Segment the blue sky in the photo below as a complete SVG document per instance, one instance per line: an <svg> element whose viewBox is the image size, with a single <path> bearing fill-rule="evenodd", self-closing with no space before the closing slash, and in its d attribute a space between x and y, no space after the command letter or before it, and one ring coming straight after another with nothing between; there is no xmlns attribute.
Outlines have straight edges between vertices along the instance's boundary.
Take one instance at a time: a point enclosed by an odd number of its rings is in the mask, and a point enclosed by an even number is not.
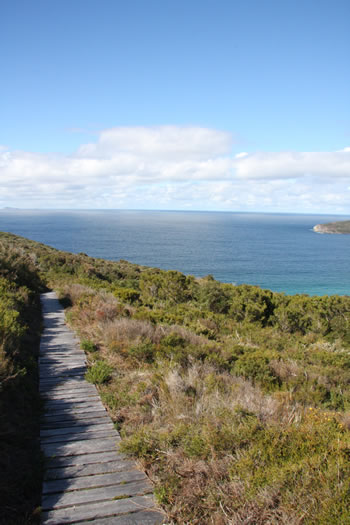
<svg viewBox="0 0 350 525"><path fill-rule="evenodd" d="M350 4L348 0L226 0L146 0L45 0L14 0L2 4L0 28L1 69L0 100L0 206L79 208L140 208L323 212L350 214L350 103L349 32Z"/></svg>

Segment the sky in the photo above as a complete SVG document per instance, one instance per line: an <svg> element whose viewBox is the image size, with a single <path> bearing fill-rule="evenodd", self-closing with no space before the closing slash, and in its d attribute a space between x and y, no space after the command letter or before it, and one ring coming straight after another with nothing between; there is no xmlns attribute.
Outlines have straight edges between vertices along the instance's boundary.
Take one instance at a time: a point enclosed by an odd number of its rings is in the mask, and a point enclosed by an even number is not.
<svg viewBox="0 0 350 525"><path fill-rule="evenodd" d="M16 0L1 3L0 34L0 207L59 209L147 209L326 213L350 215L350 0Z"/></svg>

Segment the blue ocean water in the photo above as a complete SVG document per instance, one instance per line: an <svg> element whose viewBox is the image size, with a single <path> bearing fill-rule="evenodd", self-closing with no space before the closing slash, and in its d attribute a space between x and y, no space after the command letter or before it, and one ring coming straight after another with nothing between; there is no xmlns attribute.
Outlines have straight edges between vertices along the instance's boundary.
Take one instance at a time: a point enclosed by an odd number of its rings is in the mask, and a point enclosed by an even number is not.
<svg viewBox="0 0 350 525"><path fill-rule="evenodd" d="M113 210L95 211L50 211L0 210L0 230L14 233L52 246L59 249L76 253L83 252L91 256L114 260L123 259L144 265L177 270L200 277L209 274L222 282L255 284L265 288L290 294L305 293L313 295L334 294L350 294L350 235L324 235L313 233L312 228L314 224L347 219L341 216L212 212L136 211L117 211Z"/></svg>

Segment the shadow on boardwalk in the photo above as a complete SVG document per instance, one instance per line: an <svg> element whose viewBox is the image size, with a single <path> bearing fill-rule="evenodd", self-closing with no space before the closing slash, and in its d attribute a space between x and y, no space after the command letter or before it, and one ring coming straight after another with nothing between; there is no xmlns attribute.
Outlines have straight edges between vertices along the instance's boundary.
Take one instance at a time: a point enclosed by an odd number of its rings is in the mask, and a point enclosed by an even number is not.
<svg viewBox="0 0 350 525"><path fill-rule="evenodd" d="M40 392L46 402L41 427L41 447L47 459L47 465L42 498L42 522L46 525L76 523L87 523L125 525L156 525L164 522L164 516L155 506L152 491L152 485L143 472L137 470L136 465L117 450L120 437L102 404L95 386L85 382L84 375L86 371L85 354L79 347L78 341L64 322L64 312L54 292L48 292L41 296L43 308L45 329L42 335L40 351Z"/></svg>

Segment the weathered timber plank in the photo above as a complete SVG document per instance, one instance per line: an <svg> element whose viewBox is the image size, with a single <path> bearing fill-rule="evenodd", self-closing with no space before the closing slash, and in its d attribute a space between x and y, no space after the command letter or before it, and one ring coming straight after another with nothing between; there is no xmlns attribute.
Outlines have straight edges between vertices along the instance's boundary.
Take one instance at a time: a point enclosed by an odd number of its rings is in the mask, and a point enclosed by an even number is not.
<svg viewBox="0 0 350 525"><path fill-rule="evenodd" d="M61 351L55 351L50 350L50 351L43 352L39 355L40 363L41 365L44 361L61 360L82 360L86 361L86 356L83 351L69 350Z"/></svg>
<svg viewBox="0 0 350 525"><path fill-rule="evenodd" d="M55 370L59 371L63 371L72 369L77 370L82 369L86 369L86 365L84 360L67 360L63 361L53 361L45 363L40 363L40 369L44 371L55 371Z"/></svg>
<svg viewBox="0 0 350 525"><path fill-rule="evenodd" d="M40 371L39 378L45 378L79 374L80 373L86 373L86 366L81 364L77 365L68 365L70 364L60 366L52 364L45 366L40 366Z"/></svg>
<svg viewBox="0 0 350 525"><path fill-rule="evenodd" d="M53 414L58 415L62 415L68 413L75 414L79 414L94 411L100 410L104 408L101 402L96 401L92 403L84 403L81 407L74 405L68 406L64 404L58 407L52 407L44 411L44 415L49 416Z"/></svg>
<svg viewBox="0 0 350 525"><path fill-rule="evenodd" d="M42 395L45 396L48 394L64 395L71 391L72 394L78 394L79 392L90 391L94 391L96 394L97 392L96 388L83 380L78 383L73 383L66 381L59 381L56 383L42 385L42 391L43 389Z"/></svg>
<svg viewBox="0 0 350 525"><path fill-rule="evenodd" d="M56 388L49 385L41 390L40 394L44 401L48 401L53 398L57 397L59 399L63 399L67 398L71 399L72 396L89 396L94 395L99 397L96 389L89 385L83 386L65 386L64 384L62 388Z"/></svg>
<svg viewBox="0 0 350 525"><path fill-rule="evenodd" d="M79 525L145 525L159 525L164 523L165 516L161 513L157 511L139 511L141 512L130 513L120 516L114 516L98 519L92 521L87 521L79 522Z"/></svg>
<svg viewBox="0 0 350 525"><path fill-rule="evenodd" d="M102 505L101 503L92 503L80 506L47 511L42 514L43 524L46 525L52 525L76 523L83 520L92 520L109 516L120 516L125 514L147 510L152 510L154 506L153 498L149 496L136 496L136 497L106 502Z"/></svg>
<svg viewBox="0 0 350 525"><path fill-rule="evenodd" d="M69 402L74 403L77 399L81 400L92 401L91 397L92 398L96 398L100 400L100 397L96 389L87 387L88 388L73 388L58 390L47 389L46 391L41 391L41 396L45 404L56 401L61 402Z"/></svg>
<svg viewBox="0 0 350 525"><path fill-rule="evenodd" d="M86 392L80 392L74 393L67 395L53 392L52 394L48 392L44 399L46 405L51 401L53 402L55 401L60 402L60 401L83 402L88 400L90 401L93 399L100 399L96 392L90 391Z"/></svg>
<svg viewBox="0 0 350 525"><path fill-rule="evenodd" d="M70 364L82 364L82 365L86 363L86 357L83 353L78 354L74 354L68 353L70 354L50 355L48 354L39 358L40 366L46 367L51 365L56 366L62 366Z"/></svg>
<svg viewBox="0 0 350 525"><path fill-rule="evenodd" d="M50 392L61 393L68 393L73 392L71 393L89 390L93 390L94 392L98 392L97 391L94 385L91 385L85 381L81 381L81 382L70 383L66 382L62 385L52 386L50 386Z"/></svg>
<svg viewBox="0 0 350 525"><path fill-rule="evenodd" d="M109 415L105 415L105 416L98 418L94 418L94 420L84 419L76 419L56 422L46 423L42 423L41 426L42 429L48 429L63 428L75 426L81 426L85 421L91 423L94 421L101 423L106 423L110 421Z"/></svg>
<svg viewBox="0 0 350 525"><path fill-rule="evenodd" d="M59 355L64 357L69 356L81 356L86 357L85 352L76 345L77 343L73 344L69 349L63 349L63 345L52 345L49 341L44 339L41 350L44 356L48 355L51 356ZM72 336L72 332L71 333Z"/></svg>
<svg viewBox="0 0 350 525"><path fill-rule="evenodd" d="M56 422L69 421L75 421L92 418L97 418L105 416L106 412L104 408L98 410L87 413L83 413L75 415L72 411L62 415L55 415L54 413L51 415L47 415L44 417L42 419L44 425Z"/></svg>
<svg viewBox="0 0 350 525"><path fill-rule="evenodd" d="M148 480L142 480L108 487L88 489L49 495L44 495L42 499L42 508L45 510L56 508L63 508L69 506L78 505L86 503L101 502L120 497L129 496L143 495L152 491L152 486Z"/></svg>
<svg viewBox="0 0 350 525"><path fill-rule="evenodd" d="M49 411L45 411L44 416L48 418L56 416L67 415L67 414L72 415L78 415L83 414L105 410L102 403L95 402L94 404L88 406L84 406L80 408L75 408L71 406L69 407L63 407L54 409Z"/></svg>
<svg viewBox="0 0 350 525"><path fill-rule="evenodd" d="M45 481L43 484L43 494L57 493L90 488L95 488L111 486L133 482L147 479L144 473L135 469L134 470L86 476L85 477L69 478L59 480Z"/></svg>
<svg viewBox="0 0 350 525"><path fill-rule="evenodd" d="M83 377L86 372L86 366L79 366L81 367L63 368L55 370L50 370L49 375L45 376L45 374L40 374L41 381L56 381L60 376L64 379L71 379L81 377Z"/></svg>
<svg viewBox="0 0 350 525"><path fill-rule="evenodd" d="M47 480L62 479L76 477L87 476L117 472L125 470L130 470L136 466L132 460L120 460L118 461L110 461L102 463L93 463L95 464L68 467L48 469L45 473L45 479Z"/></svg>
<svg viewBox="0 0 350 525"><path fill-rule="evenodd" d="M69 427L54 429L41 430L40 433L41 438L44 439L51 436L56 436L60 435L71 434L88 433L92 431L103 430L107 430L114 429L114 426L112 422L104 423L101 424L97 422L92 422L88 421L85 425L74 427Z"/></svg>
<svg viewBox="0 0 350 525"><path fill-rule="evenodd" d="M100 397L96 393L90 396L90 392L84 392L80 394L81 399L76 399L73 394L69 394L61 397L49 396L43 398L45 409L50 408L48 409L54 408L67 407L71 406L77 408L81 408L84 406L91 405L97 403L101 403Z"/></svg>
<svg viewBox="0 0 350 525"><path fill-rule="evenodd" d="M117 460L125 460L126 456L118 452L116 454L115 450L105 452L101 452L87 453L79 455L69 456L55 457L47 458L47 464L49 468L58 468L74 466L85 465L100 463Z"/></svg>
<svg viewBox="0 0 350 525"><path fill-rule="evenodd" d="M94 399L90 401L85 401L70 403L66 401L62 400L61 403L49 405L45 405L45 415L50 415L62 410L69 410L74 411L86 408L91 408L95 407L97 411L101 410L100 399Z"/></svg>
<svg viewBox="0 0 350 525"><path fill-rule="evenodd" d="M72 378L70 379L66 379L62 384L58 383L55 387L55 385L50 385L52 389L66 388L68 386L73 388L79 385L82 385L87 386L87 382L86 382L85 378L81 379L77 378ZM92 386L94 385L89 385Z"/></svg>
<svg viewBox="0 0 350 525"><path fill-rule="evenodd" d="M45 386L53 385L57 383L62 383L72 378L84 380L85 378L85 374L84 372L82 373L66 374L64 375L52 377L41 377L40 380L40 385L47 385Z"/></svg>
<svg viewBox="0 0 350 525"><path fill-rule="evenodd" d="M91 431L84 433L73 433L62 435L58 435L47 437L41 437L41 442L46 444L51 443L61 443L79 441L83 440L104 439L111 438L120 439L115 429L111 428L113 429Z"/></svg>
<svg viewBox="0 0 350 525"><path fill-rule="evenodd" d="M58 378L65 377L75 377L86 374L86 366L78 366L80 367L64 368L50 368L49 370L45 370L41 371L38 378L44 382L49 382L53 381Z"/></svg>
<svg viewBox="0 0 350 525"><path fill-rule="evenodd" d="M63 407L71 407L73 410L85 407L92 406L100 406L101 401L99 397L87 397L86 399L77 401L75 400L71 401L70 399L46 400L44 407L45 412L49 412L59 410Z"/></svg>
<svg viewBox="0 0 350 525"><path fill-rule="evenodd" d="M55 380L55 382L44 385L46 389L50 389L50 391L59 393L60 392L64 392L68 390L76 390L89 389L93 389L97 392L95 385L88 383L85 379L85 377L73 378L65 378L62 380Z"/></svg>
<svg viewBox="0 0 350 525"><path fill-rule="evenodd" d="M66 444L62 445L58 444L47 444L43 443L42 448L46 456L53 456L57 457L62 456L78 455L83 454L97 452L101 452L116 451L116 447L117 439L105 439L103 440L92 440L92 443L88 440L84 441L84 440Z"/></svg>
<svg viewBox="0 0 350 525"><path fill-rule="evenodd" d="M40 362L40 370L51 370L52 368L57 369L78 368L82 368L82 367L86 368L86 363L84 359L70 359L67 358L63 359L51 359L43 361L42 359Z"/></svg>
<svg viewBox="0 0 350 525"><path fill-rule="evenodd" d="M76 419L80 418L85 418L84 413L84 408L86 407L81 407L81 413L75 414L73 407L67 407L61 406L60 411L64 411L63 415L57 414L57 408L51 411L49 411L44 415L42 417L42 421L45 422L60 421L65 419L65 416L70 416ZM107 413L103 405L98 405L95 410L89 410L89 417L93 418L102 416L107 414Z"/></svg>

